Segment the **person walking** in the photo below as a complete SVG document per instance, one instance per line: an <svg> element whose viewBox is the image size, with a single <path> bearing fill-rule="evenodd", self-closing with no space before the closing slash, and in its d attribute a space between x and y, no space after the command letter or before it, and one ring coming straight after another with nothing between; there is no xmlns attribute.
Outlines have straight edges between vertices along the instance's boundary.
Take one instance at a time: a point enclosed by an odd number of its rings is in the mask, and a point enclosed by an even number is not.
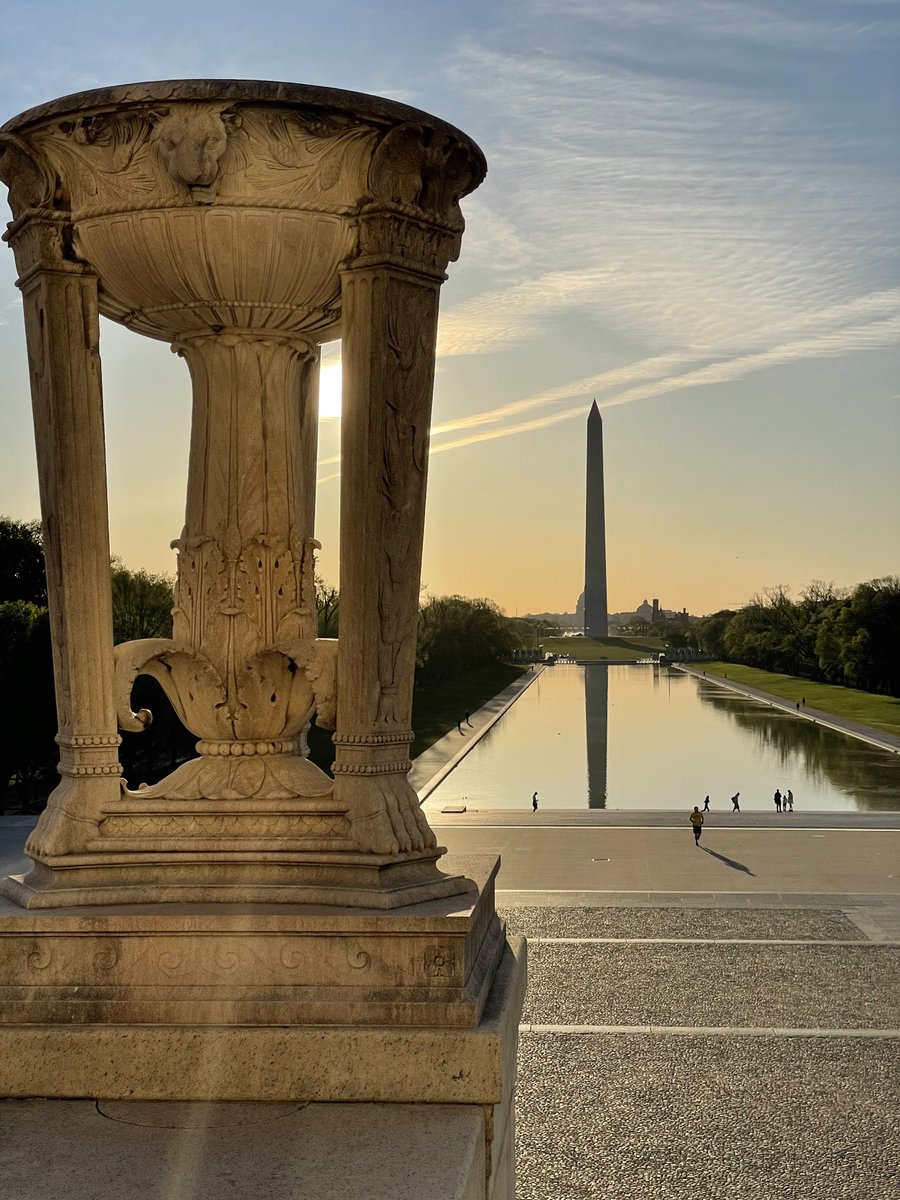
<svg viewBox="0 0 900 1200"><path fill-rule="evenodd" d="M533 812L538 811L538 793L535 791L532 798L532 806Z"/></svg>
<svg viewBox="0 0 900 1200"><path fill-rule="evenodd" d="M774 796L774 801L777 813L781 813L782 809L781 803L782 799L781 793L779 789L776 789Z"/></svg>
<svg viewBox="0 0 900 1200"><path fill-rule="evenodd" d="M690 815L690 820L693 830L695 841L695 845L699 846L703 823L704 823L704 816L700 811L698 806L694 806L693 812Z"/></svg>
<svg viewBox="0 0 900 1200"><path fill-rule="evenodd" d="M704 813L710 811L710 796L708 795L705 797L703 811Z"/></svg>
<svg viewBox="0 0 900 1200"><path fill-rule="evenodd" d="M736 792L731 798L733 808L733 812L741 812L740 808L739 801L740 792Z"/></svg>

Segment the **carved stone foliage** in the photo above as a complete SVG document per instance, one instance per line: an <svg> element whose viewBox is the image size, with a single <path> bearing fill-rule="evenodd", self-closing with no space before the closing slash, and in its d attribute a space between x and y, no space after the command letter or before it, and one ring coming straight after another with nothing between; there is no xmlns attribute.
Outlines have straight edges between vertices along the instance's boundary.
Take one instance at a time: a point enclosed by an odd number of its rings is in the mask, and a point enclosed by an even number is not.
<svg viewBox="0 0 900 1200"><path fill-rule="evenodd" d="M374 198L412 215L418 215L446 224L461 233L464 225L458 206L460 198L472 190L480 180L481 166L468 146L446 133L433 133L417 123L397 125L380 140L369 169L369 185Z"/></svg>
<svg viewBox="0 0 900 1200"><path fill-rule="evenodd" d="M9 204L14 216L18 218L30 209L47 209L52 208L56 190L56 178L51 168L41 155L36 154L26 139L9 134L0 134L0 180L6 184L9 190Z"/></svg>
<svg viewBox="0 0 900 1200"><path fill-rule="evenodd" d="M338 814L264 813L249 815L242 813L199 813L193 811L168 813L121 813L108 815L100 823L99 831L102 837L149 840L206 839L238 840L242 839L275 838L287 840L347 837L350 829L346 819ZM149 788L135 793L145 798ZM282 798L289 799L295 794L292 790ZM165 799L174 799L168 791ZM266 799L274 799L267 794Z"/></svg>
<svg viewBox="0 0 900 1200"><path fill-rule="evenodd" d="M292 743L320 703L325 716L334 711L334 653L328 643L321 647L314 641L298 641L263 650L223 674L202 652L170 639L147 639L116 646L116 697L120 728L140 732L152 717L144 711L133 713L130 706L131 689L138 674L148 674L159 682L185 726L211 744L235 742L255 747L274 741ZM254 752L239 751L237 757L250 757Z"/></svg>
<svg viewBox="0 0 900 1200"><path fill-rule="evenodd" d="M311 684L302 668L315 662L315 638L298 638L300 618L311 617L304 598L311 588L301 582L304 573L313 571L313 547L294 547L300 558L276 537L258 535L245 544L227 533L220 542L212 538L180 539L174 618L176 641L160 657L148 658L140 669L158 679L191 730L206 739L234 738L253 741L294 737L309 720L316 705ZM276 646L290 641L292 652L285 654ZM190 675L188 688L179 685L186 669Z"/></svg>
<svg viewBox="0 0 900 1200"><path fill-rule="evenodd" d="M483 176L484 162L471 144L454 131L319 104L270 105L247 99L193 99L161 86L157 97L138 98L126 105L99 106L101 93L90 94L96 109L37 120L5 138L6 177L13 181L14 213L39 204L69 210L77 252L102 275L104 313L142 332L167 339L212 325L313 332L338 324L339 266L355 256L386 252L441 272L457 254L463 225L458 202ZM388 232L365 220L358 224L346 217L365 213L405 218Z"/></svg>
<svg viewBox="0 0 900 1200"><path fill-rule="evenodd" d="M434 978L449 978L453 976L456 970L456 961L453 949L449 946L437 945L426 948L423 957L423 965L425 977Z"/></svg>

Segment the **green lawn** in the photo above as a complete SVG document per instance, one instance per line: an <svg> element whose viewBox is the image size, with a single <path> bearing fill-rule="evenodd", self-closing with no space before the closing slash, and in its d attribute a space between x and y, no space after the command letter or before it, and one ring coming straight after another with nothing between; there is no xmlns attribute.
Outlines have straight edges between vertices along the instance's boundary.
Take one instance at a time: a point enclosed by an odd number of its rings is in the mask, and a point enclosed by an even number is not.
<svg viewBox="0 0 900 1200"><path fill-rule="evenodd" d="M706 662L697 665L698 669L705 671L710 675L719 675L733 682L753 687L794 703L804 698L808 706L896 735L900 735L900 699L861 691L844 687L816 682L727 662Z"/></svg>
<svg viewBox="0 0 900 1200"><path fill-rule="evenodd" d="M410 755L414 758L455 727L465 712L473 713L530 668L527 664L496 663L471 672L464 676L429 689L417 688L414 693L412 722L415 737Z"/></svg>
<svg viewBox="0 0 900 1200"><path fill-rule="evenodd" d="M663 650L663 640L659 638L617 637L609 637L604 639L559 637L544 637L542 641L545 652L561 655L569 655L581 661L591 660L634 661Z"/></svg>

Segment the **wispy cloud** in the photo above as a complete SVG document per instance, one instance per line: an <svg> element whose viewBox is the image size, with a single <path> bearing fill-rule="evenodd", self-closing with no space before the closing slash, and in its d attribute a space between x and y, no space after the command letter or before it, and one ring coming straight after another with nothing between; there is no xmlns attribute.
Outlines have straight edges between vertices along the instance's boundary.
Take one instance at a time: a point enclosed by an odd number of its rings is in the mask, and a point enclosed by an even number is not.
<svg viewBox="0 0 900 1200"><path fill-rule="evenodd" d="M22 307L22 297L18 297L8 303L0 307L0 326L9 324L9 318L7 315L11 310Z"/></svg>
<svg viewBox="0 0 900 1200"><path fill-rule="evenodd" d="M528 395L522 399L436 425L432 432L436 436L502 423L528 411L555 405L563 401L601 395L628 384L641 384L603 399L605 405L631 402L706 383L728 381L752 371L783 364L894 344L900 336L900 288L887 290L812 312L799 314L781 330L790 338L766 349L740 354L742 348L721 346L716 362L706 362L695 352L677 352L653 356ZM559 413L549 415L543 422L508 427L506 432L526 432L567 418ZM467 441L455 441L452 446L464 445ZM810 331L812 336L800 337Z"/></svg>
<svg viewBox="0 0 900 1200"><path fill-rule="evenodd" d="M783 344L755 353L739 355L676 374L671 374L631 388L599 397L603 408L654 398L689 388L728 383L755 372L799 361L837 356L850 352L895 344L900 338L900 312L890 317ZM433 432L437 434L472 429L466 436L432 446L431 453L439 453L486 441L538 431L571 419L585 417L584 402L587 396L609 386L601 375L588 380L581 380L471 418L437 426ZM528 420L489 429L481 427L527 409L550 405L564 398L581 399L582 403L554 411ZM637 375L645 368L645 364L635 363L633 367Z"/></svg>
<svg viewBox="0 0 900 1200"><path fill-rule="evenodd" d="M659 76L613 62L592 63L583 70L549 56L535 60L471 45L460 55L458 84L501 109L487 189L515 219L521 252L520 277L506 287L489 291L448 314L441 330L441 352L452 356L520 344L553 315L575 309L601 328L629 328L665 348L735 342L739 337L763 344L797 311L816 310L873 289L883 268L886 235L895 248L896 181L885 175L878 146L847 148L853 134L783 98L744 88ZM493 237L472 221L467 235L466 254L474 239L476 259ZM880 169L860 171L860 152L872 155Z"/></svg>
<svg viewBox="0 0 900 1200"><path fill-rule="evenodd" d="M432 435L436 436L506 421L525 412L577 397L597 394L607 389L644 379L664 377L675 368L695 361L694 355L670 354L645 359L536 393L517 401L513 401L498 407L437 424L432 429Z"/></svg>
<svg viewBox="0 0 900 1200"><path fill-rule="evenodd" d="M900 289L860 299L857 303L837 307L829 314L818 314L819 318L834 322L839 317L876 315L878 319L834 327L811 337L788 341L761 351L735 355L680 371L697 360L687 355L664 355L650 358L537 393L502 406L433 426L433 439L461 432L465 436L431 443L431 455L490 441L536 432L576 418L584 419L586 399L597 396L603 409L658 397L690 388L729 383L756 372L805 360L826 358L862 350L893 345L900 339ZM524 420L509 421L527 411L554 406L553 411ZM340 455L319 460L319 469L340 464ZM339 478L340 471L318 477L319 484ZM620 390L621 385L639 380L646 382ZM578 402L559 407L561 400Z"/></svg>
<svg viewBox="0 0 900 1200"><path fill-rule="evenodd" d="M900 253L896 208L900 183L886 136L821 85L822 71L842 69L857 46L885 45L900 39L900 26L889 5L849 2L784 10L758 0L687 0L674 8L667 0L522 0L512 21L490 38L462 42L448 69L450 81L478 111L491 171L483 188L466 202L465 262L469 295L442 313L437 352L443 360L544 347L563 361L570 328L621 347L618 365L436 424L432 453L532 432L581 416L591 396L608 407L731 382L774 367L892 345L900 335L900 294L891 265Z"/></svg>
<svg viewBox="0 0 900 1200"><path fill-rule="evenodd" d="M548 348L572 327L646 350L610 371L584 377L437 425L435 452L546 427L582 413L583 400L595 394L607 405L634 402L705 384L732 380L784 363L839 355L895 342L900 301L892 266L900 253L896 213L900 179L885 128L867 120L864 99L849 107L821 81L845 69L859 46L881 49L900 39L900 24L890 6L852 2L784 10L758 1L691 0L674 7L663 0L526 0L497 39L463 44L450 70L454 82L480 108L492 174L477 199L488 211L508 214L506 223L470 221L466 240L467 270L488 261L495 242L504 263L503 276L442 315L438 352L446 359L527 348L543 337Z"/></svg>

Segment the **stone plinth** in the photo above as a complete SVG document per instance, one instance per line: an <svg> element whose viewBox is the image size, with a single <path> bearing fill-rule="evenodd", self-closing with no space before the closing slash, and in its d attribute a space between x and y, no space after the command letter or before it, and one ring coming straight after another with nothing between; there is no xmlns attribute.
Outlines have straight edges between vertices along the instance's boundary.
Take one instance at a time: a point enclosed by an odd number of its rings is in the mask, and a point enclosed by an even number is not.
<svg viewBox="0 0 900 1200"><path fill-rule="evenodd" d="M469 862L460 868L487 883L472 906L436 901L399 913L330 910L316 913L288 906L216 917L205 911L113 909L25 912L7 904L0 912L0 960L5 964L0 993L0 1096L121 1101L257 1101L334 1105L318 1119L334 1165L324 1197L342 1197L356 1169L353 1149L337 1132L352 1127L364 1142L380 1141L377 1178L430 1179L428 1195L512 1200L515 1194L514 1105L518 1027L526 992L525 940L506 941L492 908L493 864ZM432 1154L429 1134L446 1104L458 1115L440 1130L441 1155ZM405 1128L404 1105L415 1106L417 1136L408 1144L396 1132ZM444 1192L429 1168L444 1155L449 1168ZM46 1145L58 1144L51 1110ZM383 1197L405 1195L399 1182ZM3 1144L15 1145L13 1122ZM15 1106L0 1106L14 1123ZM272 984L293 975L291 984Z"/></svg>
<svg viewBox="0 0 900 1200"><path fill-rule="evenodd" d="M518 1029L526 989L524 940L515 938L506 947L478 1027L330 1026L161 1026L22 1024L0 1026L0 1095L7 1097L288 1101L480 1104L511 1113Z"/></svg>
<svg viewBox="0 0 900 1200"><path fill-rule="evenodd" d="M459 872L476 881L467 896L409 906L397 913L309 906L154 906L21 912L9 905L0 908L0 1026L53 1024L134 1026L371 1025L477 1027L505 943L504 928L494 909L494 880L499 863L486 857L457 861Z"/></svg>

